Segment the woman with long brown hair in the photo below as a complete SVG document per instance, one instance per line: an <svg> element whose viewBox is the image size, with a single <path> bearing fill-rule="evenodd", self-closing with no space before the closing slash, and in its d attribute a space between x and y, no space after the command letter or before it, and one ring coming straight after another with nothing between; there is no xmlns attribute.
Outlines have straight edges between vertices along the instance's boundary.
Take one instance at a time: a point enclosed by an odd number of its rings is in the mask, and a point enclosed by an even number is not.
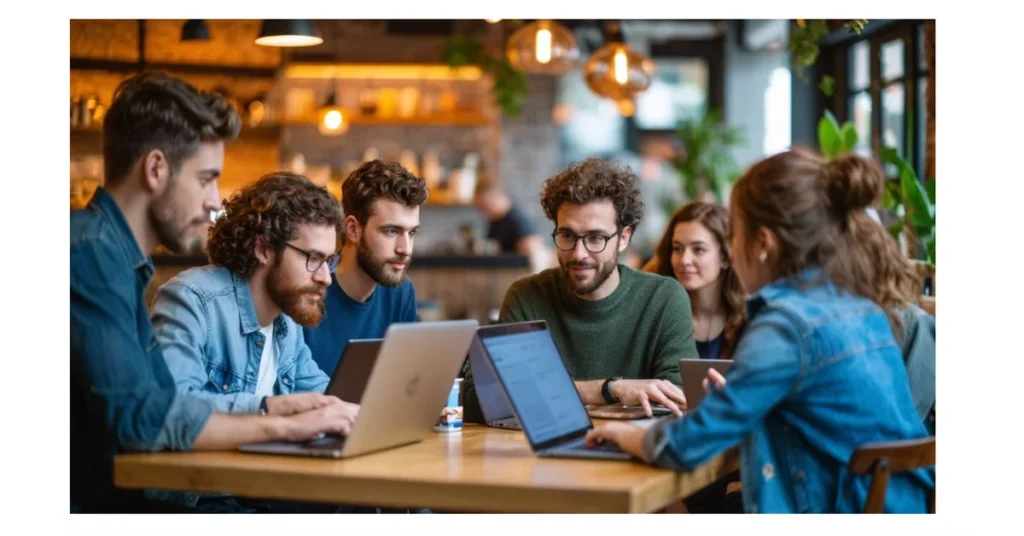
<svg viewBox="0 0 1024 536"><path fill-rule="evenodd" d="M671 219L650 263L645 266L645 270L676 279L688 292L692 309L694 338L701 359L729 359L737 336L743 322L744 295L735 271L731 267L728 243L728 211L723 205L701 202L691 202L678 209Z"/></svg>
<svg viewBox="0 0 1024 536"><path fill-rule="evenodd" d="M847 465L854 450L867 443L919 439L929 435L915 410L898 341L904 328L901 313L916 301L917 276L891 236L864 211L882 196L885 178L875 162L851 153L829 161L810 151L790 150L762 160L747 170L735 184L730 201L732 264L748 295L748 321L736 345L733 363L725 377L708 373L714 380L702 402L679 419L664 419L646 429L625 423L606 424L588 434L588 443L610 441L647 462L681 471L693 470L739 442L745 511L752 512L862 512L871 477L852 474ZM935 468L891 474L885 502L885 512L925 512L935 483Z"/></svg>

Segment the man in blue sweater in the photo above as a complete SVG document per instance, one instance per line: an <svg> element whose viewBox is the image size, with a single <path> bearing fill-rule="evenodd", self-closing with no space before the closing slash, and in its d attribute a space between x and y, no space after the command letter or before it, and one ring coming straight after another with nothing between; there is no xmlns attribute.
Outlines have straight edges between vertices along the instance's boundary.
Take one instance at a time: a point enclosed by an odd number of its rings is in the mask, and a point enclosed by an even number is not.
<svg viewBox="0 0 1024 536"><path fill-rule="evenodd" d="M342 186L342 204L345 216L343 234L342 258L332 277L325 298L325 313L319 325L304 328L304 337L314 360L328 376L332 375L348 342L353 339L382 338L390 323L418 322L415 290L412 282L405 275L412 256L414 238L420 226L420 206L427 200L427 190L424 182L396 163L373 160L363 164L346 179Z"/></svg>

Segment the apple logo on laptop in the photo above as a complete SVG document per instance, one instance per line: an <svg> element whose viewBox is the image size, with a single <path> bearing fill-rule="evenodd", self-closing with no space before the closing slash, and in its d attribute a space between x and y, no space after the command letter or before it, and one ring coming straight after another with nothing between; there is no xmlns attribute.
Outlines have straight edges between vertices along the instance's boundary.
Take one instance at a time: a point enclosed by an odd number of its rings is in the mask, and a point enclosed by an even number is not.
<svg viewBox="0 0 1024 536"><path fill-rule="evenodd" d="M412 378L406 386L405 391L407 396L411 397L414 395L418 385L419 379L419 373Z"/></svg>

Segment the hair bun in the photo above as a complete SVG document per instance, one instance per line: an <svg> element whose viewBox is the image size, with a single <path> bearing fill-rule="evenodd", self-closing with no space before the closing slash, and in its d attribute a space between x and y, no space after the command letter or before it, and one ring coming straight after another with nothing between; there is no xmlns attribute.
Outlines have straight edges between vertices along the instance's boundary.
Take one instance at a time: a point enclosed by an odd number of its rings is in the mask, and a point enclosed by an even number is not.
<svg viewBox="0 0 1024 536"><path fill-rule="evenodd" d="M848 212L867 208L880 198L884 190L885 184L885 178L879 166L873 161L853 153L848 153L837 157L825 163L825 171L826 185L829 198L834 208Z"/></svg>

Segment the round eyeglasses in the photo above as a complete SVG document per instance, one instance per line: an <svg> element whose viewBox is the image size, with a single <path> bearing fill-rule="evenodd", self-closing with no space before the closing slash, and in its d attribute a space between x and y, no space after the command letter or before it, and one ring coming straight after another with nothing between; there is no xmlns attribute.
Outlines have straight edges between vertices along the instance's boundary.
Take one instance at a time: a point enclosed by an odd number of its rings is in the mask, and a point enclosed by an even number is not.
<svg viewBox="0 0 1024 536"><path fill-rule="evenodd" d="M578 241L582 238L585 249L591 253L600 253L604 251L610 239L620 234L621 228L611 235L605 235L593 233L582 236L577 235L572 232L563 230L552 232L552 238L557 248L564 251L571 251L575 249Z"/></svg>
<svg viewBox="0 0 1024 536"><path fill-rule="evenodd" d="M306 268L308 272L315 273L326 261L329 271L333 272L336 268L340 260L340 253L336 253L326 256L318 252L312 252L304 250L286 242L285 245L305 255L306 257Z"/></svg>

